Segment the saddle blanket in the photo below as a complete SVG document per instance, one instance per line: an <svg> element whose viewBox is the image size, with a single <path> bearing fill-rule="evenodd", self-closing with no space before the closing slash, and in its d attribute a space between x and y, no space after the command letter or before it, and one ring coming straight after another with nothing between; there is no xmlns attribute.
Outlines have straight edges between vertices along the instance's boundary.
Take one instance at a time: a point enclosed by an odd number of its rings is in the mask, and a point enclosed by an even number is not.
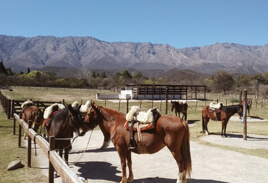
<svg viewBox="0 0 268 183"><path fill-rule="evenodd" d="M136 122L138 123L135 123L133 127L133 131L137 131L137 129L140 129L140 131L144 131L147 130L152 129L154 128L154 124L153 122L149 123L142 123ZM124 127L127 129L125 130L130 130L131 126L131 122L127 121L126 121L124 125Z"/></svg>
<svg viewBox="0 0 268 183"><path fill-rule="evenodd" d="M43 123L44 128L45 126L49 126L51 121L51 118L47 118ZM52 117L58 112L60 111L55 111L51 117Z"/></svg>

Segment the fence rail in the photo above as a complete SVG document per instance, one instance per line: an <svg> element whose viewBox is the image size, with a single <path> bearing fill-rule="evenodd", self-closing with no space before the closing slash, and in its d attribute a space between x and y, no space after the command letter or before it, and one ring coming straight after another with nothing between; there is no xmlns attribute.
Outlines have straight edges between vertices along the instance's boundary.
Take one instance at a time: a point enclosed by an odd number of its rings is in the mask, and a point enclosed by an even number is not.
<svg viewBox="0 0 268 183"><path fill-rule="evenodd" d="M16 120L28 135L28 138L31 138L32 141L33 139L35 143L39 145L39 146L44 152L47 157L49 162L53 165L54 168L63 180L66 183L83 183L83 181L73 172L56 152L55 150L51 151L49 148L50 146L48 142L41 136L36 133L33 129L29 128L27 123L24 120L20 119L18 115L16 114L14 114L14 120ZM31 145L29 146L28 144L28 154L30 150L31 152ZM21 137L19 134L19 142ZM52 176L54 175L50 175L50 177ZM29 157L28 160L29 162Z"/></svg>

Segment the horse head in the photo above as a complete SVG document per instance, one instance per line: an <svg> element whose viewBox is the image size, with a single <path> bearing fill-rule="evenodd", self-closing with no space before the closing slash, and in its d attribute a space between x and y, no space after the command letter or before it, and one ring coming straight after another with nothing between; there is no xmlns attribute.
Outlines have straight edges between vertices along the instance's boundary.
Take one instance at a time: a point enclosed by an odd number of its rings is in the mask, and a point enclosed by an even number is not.
<svg viewBox="0 0 268 183"><path fill-rule="evenodd" d="M43 122L44 118L43 117L43 110L42 109L38 109L38 111L35 111L34 117L33 126L34 131L37 131L39 127Z"/></svg>
<svg viewBox="0 0 268 183"><path fill-rule="evenodd" d="M173 110L175 106L174 107L175 104L176 103L171 100L171 112L173 112Z"/></svg>
<svg viewBox="0 0 268 183"><path fill-rule="evenodd" d="M100 116L100 110L101 106L99 106L93 101L92 103L91 101L91 106L88 111L87 114L84 119L84 122L88 124L89 129L92 130L98 125L98 121L102 119L100 119L101 114Z"/></svg>
<svg viewBox="0 0 268 183"><path fill-rule="evenodd" d="M81 113L80 115L79 106L74 108L70 105L68 105L68 115L71 119L69 124L73 131L77 133L81 136L82 135L83 135L88 131L88 127L87 126L84 122ZM80 134L80 129L82 129L82 131Z"/></svg>
<svg viewBox="0 0 268 183"><path fill-rule="evenodd" d="M238 113L241 118L243 114L243 105L239 104L237 106L237 113Z"/></svg>
<svg viewBox="0 0 268 183"><path fill-rule="evenodd" d="M161 115L158 109L156 108L152 108L154 109L151 109L152 114L153 112L153 117L155 121L156 122L161 116Z"/></svg>

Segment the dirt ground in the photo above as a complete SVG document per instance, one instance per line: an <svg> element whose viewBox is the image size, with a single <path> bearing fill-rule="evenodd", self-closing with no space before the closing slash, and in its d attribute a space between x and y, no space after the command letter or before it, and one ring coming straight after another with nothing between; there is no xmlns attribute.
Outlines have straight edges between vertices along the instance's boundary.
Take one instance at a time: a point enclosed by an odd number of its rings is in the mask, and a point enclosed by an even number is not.
<svg viewBox="0 0 268 183"><path fill-rule="evenodd" d="M256 157L218 148L199 144L195 142L191 141L192 170L191 181L189 177L187 182L196 183L268 183L268 159ZM107 183L120 182L121 178L121 167L118 154L111 143L107 150L103 151L99 149L103 141L103 136L100 130L94 130L91 135L89 131L85 136L76 138L73 144L73 149L70 153L69 157L70 167L76 174L88 180L88 182L99 183ZM160 151L151 155L146 154L142 155L132 154L134 179L133 183L175 183L178 175L178 168L169 150L165 148ZM211 142L216 144L220 144L228 146L233 146L252 149L268 149L268 136L253 135L249 133L247 142L243 140L243 136L238 134L230 134L227 138L223 138L219 135L212 135L204 136L202 140ZM40 162L40 167L46 176L48 172L48 162L43 152L38 147L38 155ZM55 183L62 183L61 178L55 178Z"/></svg>

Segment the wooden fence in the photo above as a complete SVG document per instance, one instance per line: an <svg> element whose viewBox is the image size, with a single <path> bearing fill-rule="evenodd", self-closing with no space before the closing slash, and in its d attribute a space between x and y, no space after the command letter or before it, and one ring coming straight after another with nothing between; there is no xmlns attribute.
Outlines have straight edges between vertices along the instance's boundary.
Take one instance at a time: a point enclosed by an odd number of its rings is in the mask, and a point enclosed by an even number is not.
<svg viewBox="0 0 268 183"><path fill-rule="evenodd" d="M45 155L48 157L49 165L49 182L52 183L54 182L54 169L60 176L65 183L83 183L83 182L68 166L58 154L55 150L52 149L53 145L50 141L50 144L41 136L36 133L33 129L29 128L28 124L23 120L19 118L19 115L15 114L14 115L14 121L16 121L20 124L18 145L20 148L21 144L21 128L25 129L24 130L28 135L28 167L31 167L31 142L34 141L34 143L38 144L40 148L44 151Z"/></svg>
<svg viewBox="0 0 268 183"><path fill-rule="evenodd" d="M15 113L18 114L21 110L21 105L27 100L16 100L12 99L12 100L8 98L2 94L1 89L0 91L0 97L1 103L6 114L7 114L7 118L10 119L14 116L11 115ZM44 109L49 106L55 103L65 103L64 99L61 101L33 101L38 108L43 109Z"/></svg>

